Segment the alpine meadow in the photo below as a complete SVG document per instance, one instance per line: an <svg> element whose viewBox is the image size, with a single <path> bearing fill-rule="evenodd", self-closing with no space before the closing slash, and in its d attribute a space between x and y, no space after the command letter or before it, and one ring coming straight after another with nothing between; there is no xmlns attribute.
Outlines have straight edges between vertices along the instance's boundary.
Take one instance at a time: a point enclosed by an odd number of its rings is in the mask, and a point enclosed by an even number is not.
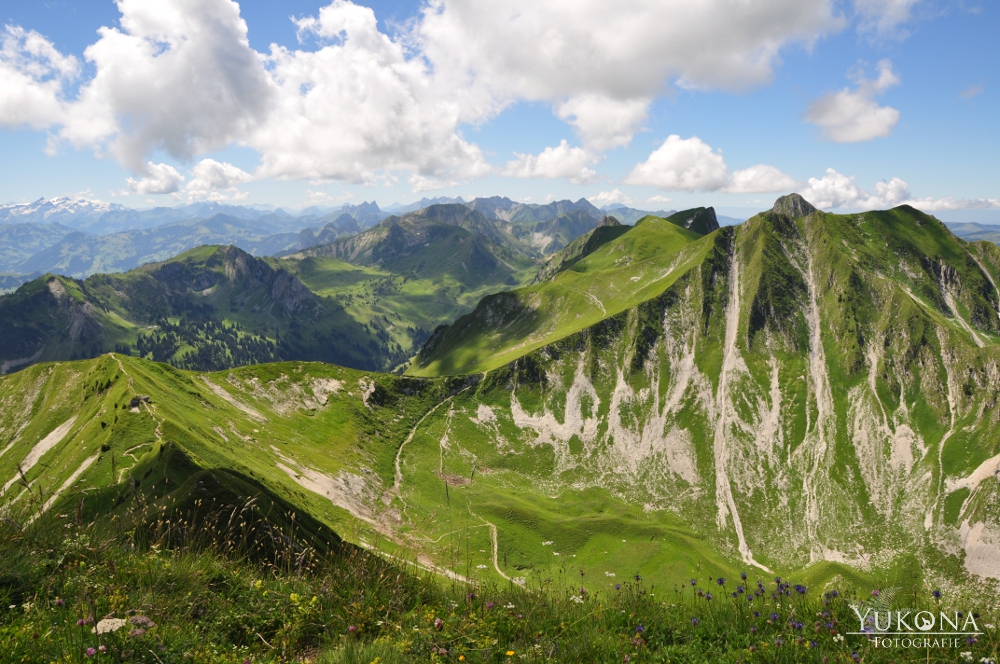
<svg viewBox="0 0 1000 664"><path fill-rule="evenodd" d="M928 0L637 0L623 5L559 0L392 0L262 3L227 0L87 1L5 7L0 43L0 170L0 295L0 664L322 664L485 663L866 664L1000 663L1000 225L996 123L998 7Z"/></svg>

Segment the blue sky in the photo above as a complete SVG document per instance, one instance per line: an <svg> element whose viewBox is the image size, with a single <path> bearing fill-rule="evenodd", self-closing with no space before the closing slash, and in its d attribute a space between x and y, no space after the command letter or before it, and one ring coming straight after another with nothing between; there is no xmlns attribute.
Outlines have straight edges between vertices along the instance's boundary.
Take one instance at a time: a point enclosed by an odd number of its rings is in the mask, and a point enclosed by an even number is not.
<svg viewBox="0 0 1000 664"><path fill-rule="evenodd" d="M982 0L761 0L750 4L728 0L632 0L620 3L556 0L393 2L232 2L228 0L89 1L4 3L0 72L0 203L81 194L138 207L210 199L288 206L377 200L382 205L433 196L505 195L518 200L588 199L660 210L710 204L736 215L767 207L777 195L798 190L826 209L863 209L909 202L944 217L1000 221L1000 141L996 119L1000 105L1000 6Z"/></svg>

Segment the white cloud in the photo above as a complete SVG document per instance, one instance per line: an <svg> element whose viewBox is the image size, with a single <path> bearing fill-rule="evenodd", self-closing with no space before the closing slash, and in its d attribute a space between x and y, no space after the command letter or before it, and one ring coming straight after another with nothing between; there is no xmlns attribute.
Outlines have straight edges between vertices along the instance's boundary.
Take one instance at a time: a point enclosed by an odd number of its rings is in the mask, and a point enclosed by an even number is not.
<svg viewBox="0 0 1000 664"><path fill-rule="evenodd" d="M974 209L1000 209L1000 199L996 198L964 199L956 199L952 197L947 197L940 199L927 198L908 200L906 203L925 212L946 211Z"/></svg>
<svg viewBox="0 0 1000 664"><path fill-rule="evenodd" d="M855 0L855 11L859 18L859 31L866 33L873 33L879 36L905 36L906 32L899 32L900 26L910 21L915 7L920 4L921 0Z"/></svg>
<svg viewBox="0 0 1000 664"><path fill-rule="evenodd" d="M586 147L599 150L626 144L645 118L649 100L662 93L671 82L698 88L744 89L769 82L782 49L792 43L811 44L816 38L839 30L845 22L837 15L834 0L756 0L750 3L727 0L625 0L616 4L594 0L513 0L490 3L473 0L429 0L414 35L440 77L465 90L462 119L478 121L498 112L506 104L520 99L554 102L557 115L575 125ZM611 122L601 127L602 118Z"/></svg>
<svg viewBox="0 0 1000 664"><path fill-rule="evenodd" d="M452 180L450 181L424 177L415 173L408 178L413 193L418 193L438 190L453 186L461 184L457 181Z"/></svg>
<svg viewBox="0 0 1000 664"><path fill-rule="evenodd" d="M804 116L805 121L819 126L824 139L836 142L860 142L889 135L898 122L900 114L898 110L887 106L879 106L874 97L900 82L888 59L878 62L878 77L874 80L867 79L860 70L854 76L858 87L853 91L846 88L838 92L828 94L813 101Z"/></svg>
<svg viewBox="0 0 1000 664"><path fill-rule="evenodd" d="M800 190L800 194L818 208L860 210L885 209L905 204L929 212L968 209L993 209L1000 208L1000 199L993 198L971 199L957 199L949 197L939 199L929 198L913 198L907 183L896 176L887 182L883 181L876 183L873 193L862 189L855 183L855 176L846 176L829 167L823 178L810 178L806 187Z"/></svg>
<svg viewBox="0 0 1000 664"><path fill-rule="evenodd" d="M465 141L457 132L460 92L440 87L422 58L408 58L404 45L379 32L373 10L337 0L320 11L319 17L298 20L299 31L332 40L315 51L291 50L276 45L266 60L278 90L278 105L266 124L253 134L248 142L262 153L262 176L374 183L380 178L378 171L407 170L425 177L479 177L490 170L478 146Z"/></svg>
<svg viewBox="0 0 1000 664"><path fill-rule="evenodd" d="M588 198L590 203L597 207L618 203L631 206L635 203L633 199L616 188L611 191L603 191L596 195Z"/></svg>
<svg viewBox="0 0 1000 664"><path fill-rule="evenodd" d="M729 193L761 193L787 191L794 189L799 183L793 178L773 166L763 164L759 164L751 167L733 172L731 182L722 190Z"/></svg>
<svg viewBox="0 0 1000 664"><path fill-rule="evenodd" d="M682 139L677 135L671 135L644 162L637 164L623 182L627 184L653 186L666 190L701 191L721 191L729 193L755 193L789 191L798 184L795 180L772 165L760 164L731 173L720 151L716 151L697 137Z"/></svg>
<svg viewBox="0 0 1000 664"><path fill-rule="evenodd" d="M78 76L80 63L72 56L62 56L52 43L36 32L8 25L0 38L0 125L14 126L27 125L36 129L45 128L62 120L65 112L62 99L64 84Z"/></svg>
<svg viewBox="0 0 1000 664"><path fill-rule="evenodd" d="M616 100L600 94L585 94L570 98L556 106L556 115L574 126L586 147L595 151L602 151L629 144L633 135L647 118L651 100L647 98Z"/></svg>
<svg viewBox="0 0 1000 664"><path fill-rule="evenodd" d="M127 182L130 192L141 195L160 194L172 194L178 191L185 178L173 167L167 164L148 162L146 166L146 175L141 179L128 178Z"/></svg>
<svg viewBox="0 0 1000 664"><path fill-rule="evenodd" d="M647 203L656 203L663 204L671 202L673 199L659 195L655 195L647 199Z"/></svg>
<svg viewBox="0 0 1000 664"><path fill-rule="evenodd" d="M508 163L503 175L520 178L566 178L576 184L595 182L600 179L595 171L587 167L597 161L593 154L582 148L569 146L566 140L562 140L558 146L545 148L539 155L515 153L516 158Z"/></svg>
<svg viewBox="0 0 1000 664"><path fill-rule="evenodd" d="M651 153L647 161L637 164L625 180L626 184L654 186L666 190L681 190L690 191L699 190L712 191L720 189L729 182L728 168L721 153L716 151L697 137L682 139L676 134L668 137L660 147Z"/></svg>
<svg viewBox="0 0 1000 664"><path fill-rule="evenodd" d="M70 106L58 136L79 147L91 147L108 152L135 170L141 170L144 157L160 148L176 158L185 159L242 139L268 114L273 88L256 52L248 46L246 22L240 17L238 5L230 0L118 0L121 28L100 28L100 39L85 50L85 56L96 71Z"/></svg>
<svg viewBox="0 0 1000 664"><path fill-rule="evenodd" d="M902 203L910 197L908 185L899 178L894 178L889 182L877 182L874 194L861 189L855 182L855 176L844 176L834 169L828 168L823 178L809 178L807 186L799 191L802 196L819 209L881 209L893 207Z"/></svg>
<svg viewBox="0 0 1000 664"><path fill-rule="evenodd" d="M191 200L201 200L205 199L218 201L229 200L238 200L247 198L247 193L239 191L238 185L255 180L254 176L229 163L217 161L213 159L202 159L192 170L192 179L185 188L185 192Z"/></svg>

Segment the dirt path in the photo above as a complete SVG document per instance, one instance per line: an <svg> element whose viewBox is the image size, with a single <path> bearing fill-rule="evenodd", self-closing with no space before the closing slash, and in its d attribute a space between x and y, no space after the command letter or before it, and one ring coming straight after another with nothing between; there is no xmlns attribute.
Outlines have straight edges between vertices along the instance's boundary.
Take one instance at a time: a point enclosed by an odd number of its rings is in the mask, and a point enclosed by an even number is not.
<svg viewBox="0 0 1000 664"><path fill-rule="evenodd" d="M524 585L520 580L516 580L510 577L501 570L499 566L498 555L498 529L493 523L476 514L469 507L469 514L483 522L489 529L491 534L492 550L491 554L492 562L496 572L503 578L508 581L520 585Z"/></svg>

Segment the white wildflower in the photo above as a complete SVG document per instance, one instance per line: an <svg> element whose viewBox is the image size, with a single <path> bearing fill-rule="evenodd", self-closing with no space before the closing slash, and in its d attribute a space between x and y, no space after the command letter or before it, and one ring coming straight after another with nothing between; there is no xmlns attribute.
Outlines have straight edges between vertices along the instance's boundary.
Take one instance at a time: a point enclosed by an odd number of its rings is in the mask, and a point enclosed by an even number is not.
<svg viewBox="0 0 1000 664"><path fill-rule="evenodd" d="M483 564L479 564L478 566L477 564L477 569L487 569L488 567L487 565Z"/></svg>
<svg viewBox="0 0 1000 664"><path fill-rule="evenodd" d="M109 633L114 632L126 625L127 620L115 618L105 618L100 620L92 630L92 632L99 634Z"/></svg>
<svg viewBox="0 0 1000 664"><path fill-rule="evenodd" d="M833 640L836 642L841 643L845 641L845 638L843 634L838 634L833 637Z"/></svg>
<svg viewBox="0 0 1000 664"><path fill-rule="evenodd" d="M553 541L543 541L542 544L542 546L551 546L553 543Z"/></svg>
<svg viewBox="0 0 1000 664"><path fill-rule="evenodd" d="M515 605L511 603L509 603L503 608L510 609L515 609Z"/></svg>
<svg viewBox="0 0 1000 664"><path fill-rule="evenodd" d="M571 596L570 600L576 603L581 604L582 604L584 600L583 599L582 597L578 596Z"/></svg>
<svg viewBox="0 0 1000 664"><path fill-rule="evenodd" d="M964 660L969 662L973 661L973 655L971 651L964 651L960 653L960 657Z"/></svg>
<svg viewBox="0 0 1000 664"><path fill-rule="evenodd" d="M612 572L606 571L605 573L606 577L615 577L616 575L616 574Z"/></svg>

